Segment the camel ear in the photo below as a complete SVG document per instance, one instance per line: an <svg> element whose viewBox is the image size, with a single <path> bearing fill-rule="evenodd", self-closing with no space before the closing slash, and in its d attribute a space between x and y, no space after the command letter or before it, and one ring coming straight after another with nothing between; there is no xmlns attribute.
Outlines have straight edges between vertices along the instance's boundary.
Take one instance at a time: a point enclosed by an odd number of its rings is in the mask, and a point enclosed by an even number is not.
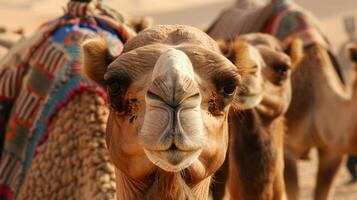
<svg viewBox="0 0 357 200"><path fill-rule="evenodd" d="M303 43L301 39L294 37L296 38L293 38L287 48L286 52L289 56L291 60L292 65L292 69L293 71L296 65L297 67L297 63L303 58L304 54L304 50Z"/></svg>
<svg viewBox="0 0 357 200"><path fill-rule="evenodd" d="M226 56L229 50L228 51L228 46L227 42L221 39L220 39L216 41L219 47L222 54Z"/></svg>
<svg viewBox="0 0 357 200"><path fill-rule="evenodd" d="M154 22L153 18L145 16L146 17L142 17L139 24L137 25L139 25L139 29L136 31L139 32L148 28L149 28L153 27L154 23Z"/></svg>
<svg viewBox="0 0 357 200"><path fill-rule="evenodd" d="M110 53L108 47L108 45L104 38L98 37L86 40L82 45L82 54L83 72L84 76L90 80L100 85L104 85L104 75L108 66L114 59L114 58Z"/></svg>
<svg viewBox="0 0 357 200"><path fill-rule="evenodd" d="M357 63L357 44L351 44L350 46L349 44L348 50L349 54L349 58L352 62Z"/></svg>
<svg viewBox="0 0 357 200"><path fill-rule="evenodd" d="M233 63L235 64L236 60L236 50L237 50L235 46L241 43L241 40L235 39L230 43L220 39L216 41L219 47L221 52L223 55L224 56Z"/></svg>

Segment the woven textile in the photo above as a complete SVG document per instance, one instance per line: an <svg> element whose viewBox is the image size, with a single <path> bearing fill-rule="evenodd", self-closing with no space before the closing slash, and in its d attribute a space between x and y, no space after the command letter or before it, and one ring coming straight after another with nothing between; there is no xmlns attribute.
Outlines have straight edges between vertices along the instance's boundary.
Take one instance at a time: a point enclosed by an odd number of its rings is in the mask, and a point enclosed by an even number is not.
<svg viewBox="0 0 357 200"><path fill-rule="evenodd" d="M262 31L262 32L270 34L276 37L286 45L290 42L293 37L297 37L303 40L304 46L308 46L312 44L317 43L327 48L329 47L327 40L325 37L318 20L308 11L299 6L292 1L286 0L287 1L282 1L276 5L271 16L268 20Z"/></svg>
<svg viewBox="0 0 357 200"><path fill-rule="evenodd" d="M43 24L37 32L32 36L16 45L4 58L0 64L0 115L5 113L5 117L0 117L0 131L4 130L0 134L5 135L5 140L0 163L0 198L9 199L17 193L25 177L37 146L45 141L48 125L51 121L51 117L55 115L76 93L83 91L92 91L97 92L105 97L105 92L100 88L90 83L80 76L81 61L80 56L80 44L84 39L99 35L106 39L110 47L111 54L115 56L119 55L123 48L123 43L136 34L124 24L115 20L112 16L92 3L69 2L64 16Z"/></svg>
<svg viewBox="0 0 357 200"><path fill-rule="evenodd" d="M277 0L273 1L269 0L239 0L235 5L223 11L207 32L212 37L216 39L223 39L229 41L235 37L240 35L255 32L262 32L270 34L279 38L286 46L293 36L301 38L306 46L316 43L323 45L325 47L329 46L318 21L311 13L298 5L292 0Z"/></svg>

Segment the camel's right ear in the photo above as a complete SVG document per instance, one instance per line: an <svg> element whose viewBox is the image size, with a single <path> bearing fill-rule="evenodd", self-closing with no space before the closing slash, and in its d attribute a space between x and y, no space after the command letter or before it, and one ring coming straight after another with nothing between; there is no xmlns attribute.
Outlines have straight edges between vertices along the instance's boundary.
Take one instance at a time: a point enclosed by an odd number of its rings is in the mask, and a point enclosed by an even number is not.
<svg viewBox="0 0 357 200"><path fill-rule="evenodd" d="M222 54L225 55L228 53L228 47L227 42L221 39L216 41L219 47Z"/></svg>
<svg viewBox="0 0 357 200"><path fill-rule="evenodd" d="M92 81L96 82L97 84L104 85L104 75L108 66L114 59L114 57L110 54L109 50L108 45L104 38L98 37L96 38L89 39L82 44L82 57L83 69L83 73L86 77Z"/></svg>
<svg viewBox="0 0 357 200"><path fill-rule="evenodd" d="M349 55L350 60L355 63L357 63L357 44L353 44L349 45L348 49Z"/></svg>

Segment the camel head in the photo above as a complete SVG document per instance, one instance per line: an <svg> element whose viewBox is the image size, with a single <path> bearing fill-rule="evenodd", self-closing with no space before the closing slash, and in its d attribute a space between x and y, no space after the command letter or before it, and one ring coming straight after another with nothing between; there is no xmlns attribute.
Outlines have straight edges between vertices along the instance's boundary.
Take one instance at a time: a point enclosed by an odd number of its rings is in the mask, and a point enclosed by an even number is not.
<svg viewBox="0 0 357 200"><path fill-rule="evenodd" d="M118 169L136 180L141 180L154 172L159 168L167 172L184 172L193 183L212 175L224 161L228 142L228 125L227 121L228 111L233 102L240 105L241 109L259 104L260 91L251 91L255 94L241 102L239 96L243 89L241 82L242 77L240 73L248 69L239 69L222 55L216 42L200 30L188 26L174 25L165 25L147 29L140 33L126 44L123 52L120 56L113 60L103 39L98 38L89 40L83 44L83 60L87 77L107 88L110 100L110 113L107 126L107 143L112 160Z"/></svg>
<svg viewBox="0 0 357 200"><path fill-rule="evenodd" d="M244 89L240 91L239 96L242 102L253 97L257 100L262 100L257 107L261 113L268 117L274 118L285 113L290 103L291 97L291 84L290 79L293 63L297 63L301 59L302 49L303 48L300 40L295 39L291 42L290 49L291 54L289 55L285 54L279 41L270 35L258 33L254 33L241 36L233 40L230 46L225 42L220 41L218 42L222 52L224 54L234 63L238 66L246 66L242 68L252 70L243 72L242 84ZM247 108L252 106L246 105ZM242 59L242 57L246 57L246 59Z"/></svg>

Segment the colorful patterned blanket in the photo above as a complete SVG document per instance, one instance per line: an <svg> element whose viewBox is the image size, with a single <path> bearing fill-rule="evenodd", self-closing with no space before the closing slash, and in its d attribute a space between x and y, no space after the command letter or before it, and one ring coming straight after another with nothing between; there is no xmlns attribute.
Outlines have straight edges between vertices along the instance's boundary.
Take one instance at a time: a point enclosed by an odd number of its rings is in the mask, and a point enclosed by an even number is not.
<svg viewBox="0 0 357 200"><path fill-rule="evenodd" d="M35 149L46 140L47 129L52 117L77 93L81 91L93 91L105 96L105 91L84 79L80 74L81 65L80 50L80 44L84 39L99 35L106 39L110 47L110 52L115 56L121 54L123 43L136 34L123 23L117 20L118 18L112 10L105 9L105 7L93 3L75 2L69 2L65 14L58 18L43 24L35 34L15 46L9 52L0 63L0 136L5 137L0 164L0 199L12 199L18 192L25 177L35 153Z"/></svg>
<svg viewBox="0 0 357 200"><path fill-rule="evenodd" d="M330 48L327 38L325 37L320 24L318 20L307 10L306 10L292 1L290 0L283 0L278 3L274 8L272 14L267 21L265 26L263 27L262 32L267 33L273 35L282 41L286 45L290 42L293 37L301 38L305 46L308 46L314 43L320 44L326 48Z"/></svg>
<svg viewBox="0 0 357 200"><path fill-rule="evenodd" d="M279 0L271 1L249 0L239 0L235 5L223 11L218 18L207 31L210 36L216 39L223 39L229 41L238 35L254 32L264 32L275 36L286 44L290 41L292 37L298 37L302 39L305 45L309 45L313 43L318 43L326 47L329 46L320 25L318 21L311 13L295 3L293 0Z"/></svg>
<svg viewBox="0 0 357 200"><path fill-rule="evenodd" d="M291 40L295 37L299 38L302 40L305 47L309 46L313 44L318 44L322 46L326 49L331 60L331 62L336 72L342 83L345 83L344 76L340 65L335 55L336 55L334 50L326 37L317 18L307 10L298 5L292 0L280 0L274 8L272 14L267 21L264 27L262 28L262 32L270 34L278 38L282 42L285 47L287 47Z"/></svg>

